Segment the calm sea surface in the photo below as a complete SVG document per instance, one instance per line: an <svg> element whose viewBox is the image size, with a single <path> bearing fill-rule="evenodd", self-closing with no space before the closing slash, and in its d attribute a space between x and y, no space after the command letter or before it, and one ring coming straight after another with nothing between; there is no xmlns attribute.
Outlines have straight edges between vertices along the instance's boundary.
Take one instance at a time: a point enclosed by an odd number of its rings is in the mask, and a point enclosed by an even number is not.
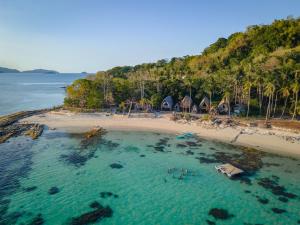
<svg viewBox="0 0 300 225"><path fill-rule="evenodd" d="M221 144L203 140L198 138L180 139L173 135L144 132L109 132L103 137L86 142L81 135L73 135L57 131L46 130L40 138L34 141L24 137L18 137L0 145L0 224L44 224L115 224L150 225L159 224L166 225L199 224L270 224L297 224L300 219L300 161L254 151L248 151ZM249 171L248 175L239 180L232 180L217 172L214 167L223 160L234 160Z"/></svg>
<svg viewBox="0 0 300 225"><path fill-rule="evenodd" d="M21 73L0 73L0 115L11 113L16 111L37 109L55 106L63 103L63 100L65 95L65 91L64 87L69 84L73 81L85 76L81 74L53 74Z"/></svg>

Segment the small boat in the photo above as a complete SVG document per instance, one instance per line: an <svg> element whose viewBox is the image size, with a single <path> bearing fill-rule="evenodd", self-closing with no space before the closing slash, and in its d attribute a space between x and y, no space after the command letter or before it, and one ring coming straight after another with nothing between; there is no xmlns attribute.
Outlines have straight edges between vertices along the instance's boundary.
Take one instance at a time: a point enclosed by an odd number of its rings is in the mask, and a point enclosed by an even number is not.
<svg viewBox="0 0 300 225"><path fill-rule="evenodd" d="M244 171L228 163L221 165L216 165L215 168L217 171L222 173L228 176L228 177L232 177L240 174L244 172Z"/></svg>

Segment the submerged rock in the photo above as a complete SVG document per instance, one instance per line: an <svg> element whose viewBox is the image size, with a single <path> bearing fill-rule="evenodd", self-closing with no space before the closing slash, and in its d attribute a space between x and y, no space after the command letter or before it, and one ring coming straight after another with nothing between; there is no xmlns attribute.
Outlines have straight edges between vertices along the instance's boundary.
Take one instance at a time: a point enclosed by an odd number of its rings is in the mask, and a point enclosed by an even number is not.
<svg viewBox="0 0 300 225"><path fill-rule="evenodd" d="M215 225L216 223L212 221L208 220L206 220L207 224L210 225Z"/></svg>
<svg viewBox="0 0 300 225"><path fill-rule="evenodd" d="M277 214L281 214L287 212L286 210L277 208L272 208L272 211Z"/></svg>
<svg viewBox="0 0 300 225"><path fill-rule="evenodd" d="M288 198L283 197L279 197L278 200L285 203L288 202Z"/></svg>
<svg viewBox="0 0 300 225"><path fill-rule="evenodd" d="M213 208L209 211L209 215L213 216L215 219L219 219L224 220L229 219L234 216L235 215L233 215L229 213L228 212L227 210L220 208Z"/></svg>
<svg viewBox="0 0 300 225"><path fill-rule="evenodd" d="M91 208L95 208L93 209L98 208L103 208L103 207L99 202L95 201L93 202L89 205L90 207Z"/></svg>
<svg viewBox="0 0 300 225"><path fill-rule="evenodd" d="M245 148L240 148L241 151L229 152L215 152L207 157L202 156L198 158L201 163L229 163L243 170L244 170L246 175L250 175L254 173L263 167L262 157L266 154L265 153L253 149Z"/></svg>
<svg viewBox="0 0 300 225"><path fill-rule="evenodd" d="M78 167L79 166L83 166L88 159L89 159L88 155L84 155L78 152L74 151L67 155L65 154L61 155L60 158L64 160L66 162L70 164L72 164ZM91 154L90 157L92 157Z"/></svg>
<svg viewBox="0 0 300 225"><path fill-rule="evenodd" d="M270 201L266 198L262 198L258 196L256 196L257 200L262 204L268 204L269 202Z"/></svg>
<svg viewBox="0 0 300 225"><path fill-rule="evenodd" d="M120 164L116 163L112 163L111 165L110 163L110 167L114 169L120 169L124 167Z"/></svg>
<svg viewBox="0 0 300 225"><path fill-rule="evenodd" d="M44 220L42 216L42 214L38 214L37 216L33 218L33 220L27 225L40 225L44 224L45 221Z"/></svg>
<svg viewBox="0 0 300 225"><path fill-rule="evenodd" d="M59 193L60 189L59 191L59 188L55 187L51 187L48 191L49 196L50 195L53 195Z"/></svg>
<svg viewBox="0 0 300 225"><path fill-rule="evenodd" d="M32 187L23 188L24 191L27 192L31 192L37 189L37 186L30 186Z"/></svg>
<svg viewBox="0 0 300 225"><path fill-rule="evenodd" d="M277 195L282 196L288 198L292 198L292 199L297 197L298 196L292 193L287 192L285 187L284 186L280 186L277 182L279 181L272 180L269 178L260 178L258 182L258 184L266 189L271 190L271 192L275 195Z"/></svg>
<svg viewBox="0 0 300 225"><path fill-rule="evenodd" d="M101 219L106 218L112 217L113 213L113 210L108 206L104 207L100 204L98 208L94 210L83 214L78 217L72 218L71 222L68 224L73 225L84 225L93 224L100 221Z"/></svg>

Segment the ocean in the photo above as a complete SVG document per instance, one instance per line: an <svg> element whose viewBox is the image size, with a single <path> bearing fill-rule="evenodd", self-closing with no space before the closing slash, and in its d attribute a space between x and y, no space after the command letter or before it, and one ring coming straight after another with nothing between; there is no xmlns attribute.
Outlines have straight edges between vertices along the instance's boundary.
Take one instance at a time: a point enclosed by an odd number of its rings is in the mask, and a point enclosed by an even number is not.
<svg viewBox="0 0 300 225"><path fill-rule="evenodd" d="M70 84L75 80L84 77L84 74L50 74L28 73L0 73L0 115L3 115L19 111L26 110L38 109L56 106L62 104L65 96L65 91L64 87Z"/></svg>
<svg viewBox="0 0 300 225"><path fill-rule="evenodd" d="M236 225L251 224L282 225L299 223L300 195L300 160L234 147L193 137L186 139L180 139L175 135L147 132L138 132L110 131L102 137L86 141L82 135L65 133L61 131L46 130L40 138L34 141L25 137L12 138L9 142L0 145L0 224L46 224L50 225L69 224L93 224L140 225L225 224ZM224 161L234 161L248 172L238 179L230 179L213 168Z"/></svg>

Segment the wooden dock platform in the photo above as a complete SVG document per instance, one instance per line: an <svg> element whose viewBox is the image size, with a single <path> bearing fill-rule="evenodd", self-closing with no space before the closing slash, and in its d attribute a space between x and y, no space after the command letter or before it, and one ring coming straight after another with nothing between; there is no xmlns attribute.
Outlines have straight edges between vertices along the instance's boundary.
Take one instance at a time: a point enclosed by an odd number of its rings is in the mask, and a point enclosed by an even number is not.
<svg viewBox="0 0 300 225"><path fill-rule="evenodd" d="M228 163L225 164L216 166L215 167L217 171L222 173L228 176L228 177L232 177L240 174L244 172L244 171Z"/></svg>

